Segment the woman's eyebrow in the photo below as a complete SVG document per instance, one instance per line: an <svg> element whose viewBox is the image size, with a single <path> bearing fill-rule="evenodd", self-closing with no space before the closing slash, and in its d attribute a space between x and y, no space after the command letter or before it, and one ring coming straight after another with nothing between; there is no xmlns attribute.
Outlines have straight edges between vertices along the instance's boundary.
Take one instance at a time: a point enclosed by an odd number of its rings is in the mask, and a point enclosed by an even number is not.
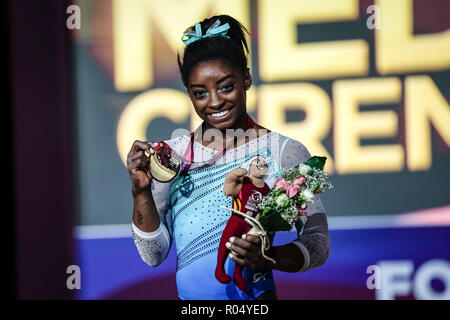
<svg viewBox="0 0 450 320"><path fill-rule="evenodd" d="M233 74L228 74L217 81L216 84L218 84L231 77L235 77L235 75ZM193 87L202 87L202 88L206 87L205 85L201 84L192 84L188 87L192 88Z"/></svg>

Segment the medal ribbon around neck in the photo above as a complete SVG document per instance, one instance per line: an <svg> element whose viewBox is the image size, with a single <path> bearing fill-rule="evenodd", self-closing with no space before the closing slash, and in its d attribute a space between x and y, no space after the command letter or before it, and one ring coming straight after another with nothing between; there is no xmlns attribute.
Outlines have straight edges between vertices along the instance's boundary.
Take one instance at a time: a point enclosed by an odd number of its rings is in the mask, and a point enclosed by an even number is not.
<svg viewBox="0 0 450 320"><path fill-rule="evenodd" d="M191 134L191 140L189 145L185 152L184 157L184 158L190 160L182 163L181 174L187 174L191 166L194 162L193 163L194 155L194 151L193 147L194 143L194 134ZM221 149L221 150L216 153L216 155L209 160L205 162L205 166L214 162L221 156L222 156L231 145L231 143L230 143L226 145ZM253 119L247 114L247 119L246 124L243 131L247 131L249 129L253 128L253 127L255 123ZM234 144L234 140L232 143Z"/></svg>
<svg viewBox="0 0 450 320"><path fill-rule="evenodd" d="M234 146L234 140L226 145L212 157L212 158L205 162L194 162L194 149L193 147L195 139L195 131L191 135L190 142L185 152L183 158L170 148L170 145L161 140L157 147L153 148L154 152L150 157L150 171L154 179L160 182L169 182L179 175L189 177L188 173L193 164L198 165L197 169L214 163L219 157L224 155L226 151L233 143ZM247 120L243 131L245 131L253 127L255 123L251 117L247 113Z"/></svg>

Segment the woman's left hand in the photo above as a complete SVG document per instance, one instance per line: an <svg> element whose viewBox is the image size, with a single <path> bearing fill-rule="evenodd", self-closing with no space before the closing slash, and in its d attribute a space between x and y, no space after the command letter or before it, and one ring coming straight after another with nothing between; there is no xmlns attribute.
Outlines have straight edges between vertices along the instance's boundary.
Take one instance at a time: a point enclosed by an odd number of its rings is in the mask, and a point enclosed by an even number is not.
<svg viewBox="0 0 450 320"><path fill-rule="evenodd" d="M231 251L229 257L238 264L246 267L255 268L273 268L273 263L263 257L261 253L261 238L255 235L244 234L242 238L236 237L231 237L227 244L227 248ZM269 253L265 255L271 256L271 254Z"/></svg>

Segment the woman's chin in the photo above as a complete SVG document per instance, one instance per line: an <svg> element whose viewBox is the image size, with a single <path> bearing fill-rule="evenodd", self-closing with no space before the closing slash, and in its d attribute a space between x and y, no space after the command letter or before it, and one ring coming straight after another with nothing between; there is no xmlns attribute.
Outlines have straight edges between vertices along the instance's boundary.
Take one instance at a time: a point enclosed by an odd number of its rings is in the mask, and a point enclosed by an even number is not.
<svg viewBox="0 0 450 320"><path fill-rule="evenodd" d="M220 130L225 130L231 128L233 128L235 123L237 122L237 119L234 119L234 117L228 117L224 119L215 119L211 116L208 116L208 125L213 128Z"/></svg>
<svg viewBox="0 0 450 320"><path fill-rule="evenodd" d="M241 123L246 117L246 113L244 109L243 113L239 108L232 107L228 113L224 116L220 117L214 117L210 114L207 114L204 120L207 122L208 126L222 131L228 129L236 128L237 126L241 127Z"/></svg>
<svg viewBox="0 0 450 320"><path fill-rule="evenodd" d="M210 126L214 128L215 129L222 131L233 127L233 122L231 121L225 121L223 122L211 124L210 122Z"/></svg>

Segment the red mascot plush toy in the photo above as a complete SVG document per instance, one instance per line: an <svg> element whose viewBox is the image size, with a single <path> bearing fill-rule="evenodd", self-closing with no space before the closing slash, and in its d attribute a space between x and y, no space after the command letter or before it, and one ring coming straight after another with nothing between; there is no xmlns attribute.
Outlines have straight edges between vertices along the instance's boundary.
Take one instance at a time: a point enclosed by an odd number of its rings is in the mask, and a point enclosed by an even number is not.
<svg viewBox="0 0 450 320"><path fill-rule="evenodd" d="M258 210L257 207L263 198L270 190L269 186L265 183L264 178L268 171L268 166L263 157L255 157L249 161L249 172L241 167L233 170L226 175L223 191L225 195L233 197L233 209L240 211L252 217L256 215ZM251 226L246 222L242 216L233 213L226 225L221 238L219 246L215 274L218 281L225 284L231 282L231 277L225 273L224 267L226 259L231 251L225 246L231 237L240 237L251 229ZM245 290L247 287L247 281L242 277L243 266L236 263L234 272L233 281L240 290Z"/></svg>

